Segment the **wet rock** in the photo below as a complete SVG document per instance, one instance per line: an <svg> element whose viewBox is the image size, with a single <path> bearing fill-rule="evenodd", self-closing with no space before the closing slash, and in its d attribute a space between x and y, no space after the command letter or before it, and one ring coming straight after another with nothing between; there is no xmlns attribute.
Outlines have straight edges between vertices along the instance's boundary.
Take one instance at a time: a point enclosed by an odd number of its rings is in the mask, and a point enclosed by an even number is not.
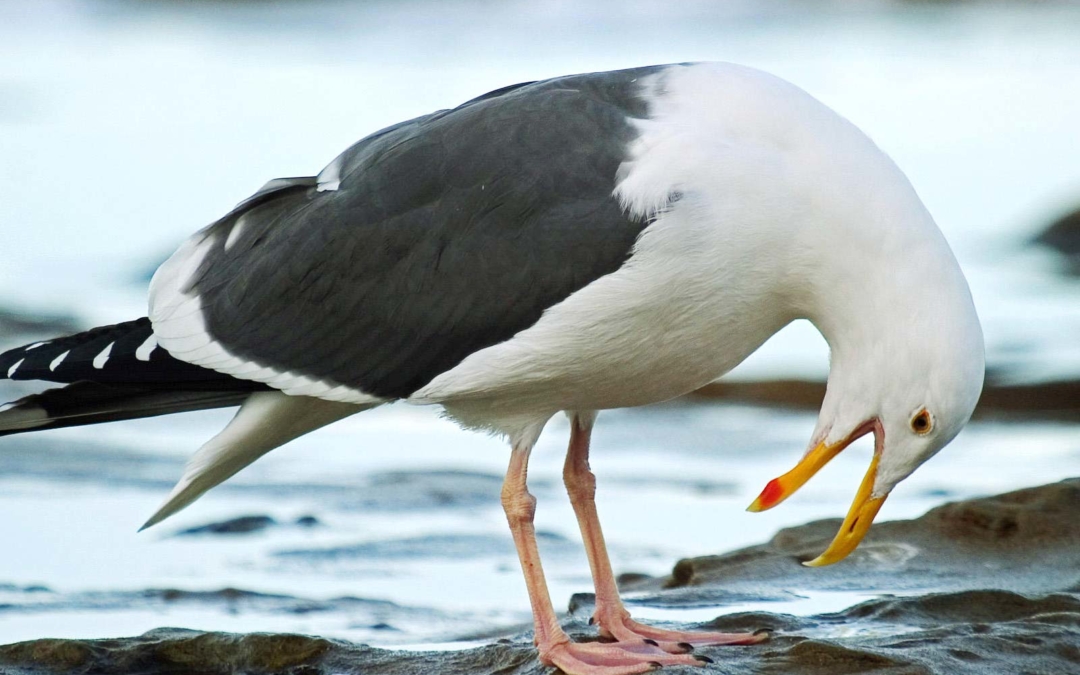
<svg viewBox="0 0 1080 675"><path fill-rule="evenodd" d="M652 576L647 574L634 572L625 572L617 575L616 582L619 587L623 587L645 581L652 578Z"/></svg>
<svg viewBox="0 0 1080 675"><path fill-rule="evenodd" d="M14 310L9 308L0 308L0 335L3 339L0 343L0 351L16 346L24 340L29 340L37 338L52 338L62 335L68 335L79 331L83 327L72 317L64 315Z"/></svg>
<svg viewBox="0 0 1080 675"><path fill-rule="evenodd" d="M1062 593L1043 597L984 591L873 600L838 613L804 617L750 613L727 616L696 628L744 632L768 624L776 633L767 643L745 647L700 647L695 651L715 659L708 673L757 673L795 675L832 675L848 673L924 674L1055 673L1077 672L1080 658L1080 598ZM10 675L95 673L108 674L206 673L377 674L407 675L436 672L445 675L472 673L537 674L551 672L539 663L527 633L496 639L484 647L452 652L402 652L301 635L203 633L165 627L134 638L105 640L37 640L0 647L0 667ZM595 639L595 632L576 619L568 627L574 639ZM848 625L861 629L853 633L835 630Z"/></svg>
<svg viewBox="0 0 1080 675"><path fill-rule="evenodd" d="M728 601L732 594L776 593L783 590L890 591L962 590L992 588L1022 593L1043 593L1067 590L1080 579L1080 478L990 497L947 503L914 520L876 523L858 549L841 564L820 568L806 568L799 563L815 556L829 544L842 520L823 520L779 531L770 542L725 554L678 561L670 576L632 585L633 591L666 588L679 590L646 597L645 602L671 605L706 602L711 596L718 604Z"/></svg>
<svg viewBox="0 0 1080 675"><path fill-rule="evenodd" d="M1067 380L1026 383L1012 383L999 381L991 373L987 380L973 419L1021 418L1080 422L1080 380ZM826 383L801 380L776 380L772 381L721 381L712 383L694 392L688 398L735 402L766 407L776 407L817 411L824 397Z"/></svg>
<svg viewBox="0 0 1080 675"><path fill-rule="evenodd" d="M820 407L825 391L825 382L794 380L742 381L731 381L721 380L707 385L693 392L690 397L752 404L761 406L816 410Z"/></svg>
<svg viewBox="0 0 1080 675"><path fill-rule="evenodd" d="M1080 542L1080 479L1071 479L1060 483L1033 488L1024 489L988 498L949 503L933 509L920 519L950 540L966 542L970 546L989 545L1015 547L1020 546L1027 555L1033 546L1043 550Z"/></svg>
<svg viewBox="0 0 1080 675"><path fill-rule="evenodd" d="M25 666L28 673L34 670L61 673L76 671L92 661L95 655L94 647L77 641L58 639L43 639L29 642L19 643L0 649L0 660L10 667Z"/></svg>
<svg viewBox="0 0 1080 675"><path fill-rule="evenodd" d="M853 640L859 652L897 660L910 669L897 672L951 673L1075 673L1080 663L1080 597L1073 595L1026 596L1007 592L986 590L870 601L836 614L813 617L809 621L825 624L851 625L873 614L871 625L894 626L893 633Z"/></svg>
<svg viewBox="0 0 1080 675"><path fill-rule="evenodd" d="M977 419L1008 418L1044 419L1076 422L1080 420L1080 380L1065 380L1018 384L1005 384L996 382L991 379L985 387L973 417Z"/></svg>
<svg viewBox="0 0 1080 675"><path fill-rule="evenodd" d="M866 619L897 624L933 627L957 623L988 624L998 622L1012 622L1052 615L1069 615L1080 622L1080 600L1075 595L1063 593L1034 597L996 589L983 589L949 594L931 594L917 597L876 599L862 603L832 616L840 623Z"/></svg>
<svg viewBox="0 0 1080 675"><path fill-rule="evenodd" d="M763 672L797 672L815 675L855 675L869 672L911 675L929 673L930 671L915 667L904 659L880 655L873 652L850 648L831 642L811 640L796 642L790 648L779 651L774 657L776 665Z"/></svg>
<svg viewBox="0 0 1080 675"><path fill-rule="evenodd" d="M205 673L254 672L258 673L285 672L308 663L319 661L332 646L331 641L296 635L234 635L218 633L201 633L177 629L158 629L128 640L93 640L83 641L48 639L22 643L0 648L0 659L15 672L79 672L86 670L103 673L197 672Z"/></svg>
<svg viewBox="0 0 1080 675"><path fill-rule="evenodd" d="M300 635L204 633L164 627L138 637L121 640L39 640L0 647L0 663L10 675L89 672L103 674L199 673L208 675L241 673L287 673L293 675L316 675L326 673L398 674L499 672L504 673L540 673L530 648L527 644L497 645L461 652L437 653L406 653Z"/></svg>
<svg viewBox="0 0 1080 675"><path fill-rule="evenodd" d="M1050 224L1047 228L1034 238L1034 242L1055 250L1063 256L1066 264L1066 271L1073 275L1080 275L1080 208L1065 214Z"/></svg>
<svg viewBox="0 0 1080 675"><path fill-rule="evenodd" d="M177 536L184 536L214 534L247 534L264 530L277 525L277 521L270 516L262 515L252 515L239 517L219 522L189 528L177 532Z"/></svg>

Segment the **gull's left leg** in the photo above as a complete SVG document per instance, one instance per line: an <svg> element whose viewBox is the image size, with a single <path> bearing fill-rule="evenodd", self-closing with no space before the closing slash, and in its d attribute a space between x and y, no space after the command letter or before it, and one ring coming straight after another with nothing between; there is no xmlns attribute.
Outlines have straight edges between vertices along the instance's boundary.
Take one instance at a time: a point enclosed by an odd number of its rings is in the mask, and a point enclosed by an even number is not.
<svg viewBox="0 0 1080 675"><path fill-rule="evenodd" d="M641 624L633 620L621 601L610 563L595 504L595 477L590 469L588 460L591 429L596 416L595 412L571 413L571 438L563 474L564 482L580 526L595 586L595 612L593 618L602 636L625 642L639 640L656 645L668 652L677 653L690 651L695 645L751 644L767 640L767 634L753 633L688 632L664 630Z"/></svg>
<svg viewBox="0 0 1080 675"><path fill-rule="evenodd" d="M533 521L535 510L535 499L527 490L527 462L535 438L526 442L515 442L502 492L503 505L519 556L534 616L534 641L537 646L541 663L559 668L568 675L637 675L665 665L703 665L708 659L682 654L669 654L636 638L630 644L573 643L561 627L550 599L540 560Z"/></svg>

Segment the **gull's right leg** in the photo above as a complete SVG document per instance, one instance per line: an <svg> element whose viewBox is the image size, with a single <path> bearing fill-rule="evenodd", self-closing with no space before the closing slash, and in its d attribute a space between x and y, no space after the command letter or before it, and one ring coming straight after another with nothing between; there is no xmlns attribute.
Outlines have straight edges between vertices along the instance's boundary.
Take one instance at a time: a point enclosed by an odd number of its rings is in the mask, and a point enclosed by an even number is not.
<svg viewBox="0 0 1080 675"><path fill-rule="evenodd" d="M667 664L701 665L707 660L684 654L671 654L640 640L627 643L573 643L561 627L551 602L538 551L533 523L536 500L527 490L527 465L532 446L531 442L514 446L502 491L502 501L521 563L531 603L535 626L534 641L538 648L540 661L545 665L557 667L568 675L631 675L647 672Z"/></svg>
<svg viewBox="0 0 1080 675"><path fill-rule="evenodd" d="M695 646L716 645L742 645L758 643L768 639L765 633L733 633L676 631L652 627L633 620L621 600L609 559L595 504L595 478L589 466L589 444L595 413L578 413L571 414L571 438L564 469L564 481L581 530L595 586L595 611L593 619L599 627L601 635L625 643L643 641L672 653L691 652Z"/></svg>

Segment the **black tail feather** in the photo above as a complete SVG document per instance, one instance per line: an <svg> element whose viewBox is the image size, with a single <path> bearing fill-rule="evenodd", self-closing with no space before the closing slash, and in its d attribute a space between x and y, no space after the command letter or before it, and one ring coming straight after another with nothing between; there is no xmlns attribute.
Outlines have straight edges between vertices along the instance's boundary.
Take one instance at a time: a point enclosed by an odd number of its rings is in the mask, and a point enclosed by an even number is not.
<svg viewBox="0 0 1080 675"><path fill-rule="evenodd" d="M233 391L223 390L172 390L134 385L103 384L92 382L80 382L22 398L0 409L0 436L33 431L124 420L168 414L240 405L252 394L250 390Z"/></svg>
<svg viewBox="0 0 1080 675"><path fill-rule="evenodd" d="M150 320L144 317L136 320L97 328L77 334L15 348L0 355L0 378L19 380L40 380L65 383L84 381L118 384L140 384L180 386L187 388L264 390L266 385L246 381L178 360L156 344Z"/></svg>
<svg viewBox="0 0 1080 675"><path fill-rule="evenodd" d="M145 318L98 328L78 334L23 346L0 354L0 379L35 380L68 383L68 386L25 397L0 408L0 436L24 432L239 405L253 392L269 389L263 384L239 379L178 360L156 344L150 320Z"/></svg>

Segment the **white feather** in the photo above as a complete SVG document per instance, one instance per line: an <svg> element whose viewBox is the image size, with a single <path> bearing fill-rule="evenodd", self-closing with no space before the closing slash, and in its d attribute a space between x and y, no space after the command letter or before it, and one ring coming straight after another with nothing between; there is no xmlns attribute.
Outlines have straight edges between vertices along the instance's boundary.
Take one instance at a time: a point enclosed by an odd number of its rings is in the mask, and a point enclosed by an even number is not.
<svg viewBox="0 0 1080 675"><path fill-rule="evenodd" d="M69 354L71 350L67 350L56 357L52 361L49 366L50 373L51 372L55 371L58 366L64 361Z"/></svg>
<svg viewBox="0 0 1080 675"><path fill-rule="evenodd" d="M317 398L289 396L279 392L257 392L249 397L226 428L203 446L191 457L180 480L162 505L140 529L145 529L161 521L187 506L208 490L227 479L269 451L302 435L343 418L373 407L378 404L358 405L329 402Z"/></svg>
<svg viewBox="0 0 1080 675"><path fill-rule="evenodd" d="M102 369L106 364L111 354L111 351L115 343L109 343L93 360L92 364L95 369Z"/></svg>
<svg viewBox="0 0 1080 675"><path fill-rule="evenodd" d="M241 235L247 223L248 214L244 213L235 221L230 229L224 244L224 250L229 251Z"/></svg>
<svg viewBox="0 0 1080 675"><path fill-rule="evenodd" d="M317 192L330 191L334 191L339 188L341 179L340 171L344 158L344 154L337 157L320 172L317 177Z"/></svg>
<svg viewBox="0 0 1080 675"><path fill-rule="evenodd" d="M149 361L152 353L158 346L157 337L152 333L137 349L135 353L136 359L142 361Z"/></svg>
<svg viewBox="0 0 1080 675"><path fill-rule="evenodd" d="M7 378L11 378L22 364L25 360L25 358L20 359L10 366L6 374Z"/></svg>

